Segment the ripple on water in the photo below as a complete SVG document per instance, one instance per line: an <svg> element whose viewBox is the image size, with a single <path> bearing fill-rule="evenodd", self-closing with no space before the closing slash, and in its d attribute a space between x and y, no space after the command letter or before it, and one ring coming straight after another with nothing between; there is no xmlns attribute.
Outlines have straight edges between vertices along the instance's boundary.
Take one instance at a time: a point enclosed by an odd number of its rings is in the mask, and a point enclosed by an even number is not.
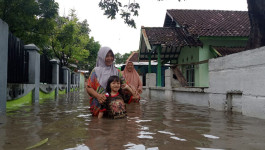
<svg viewBox="0 0 265 150"><path fill-rule="evenodd" d="M77 145L77 147L64 149L65 150L90 150L89 147L85 146L87 145L81 144L83 145Z"/></svg>
<svg viewBox="0 0 265 150"><path fill-rule="evenodd" d="M127 147L126 150L159 150L159 148L157 147L146 148L143 144L138 144L138 145L133 143L129 143L123 146Z"/></svg>
<svg viewBox="0 0 265 150"><path fill-rule="evenodd" d="M181 141L188 141L186 139L182 139L178 137L174 136L172 136L169 138Z"/></svg>
<svg viewBox="0 0 265 150"><path fill-rule="evenodd" d="M76 117L83 118L87 118L93 115L90 114L81 114Z"/></svg>
<svg viewBox="0 0 265 150"><path fill-rule="evenodd" d="M207 148L195 147L195 149L202 150L225 150L223 149L219 149L211 148Z"/></svg>
<svg viewBox="0 0 265 150"><path fill-rule="evenodd" d="M136 120L138 121L134 121L138 123L143 122L150 122L152 120Z"/></svg>
<svg viewBox="0 0 265 150"><path fill-rule="evenodd" d="M137 136L137 137L141 139L153 139L153 136L150 136L156 134L151 132L140 131L139 134L141 135Z"/></svg>
<svg viewBox="0 0 265 150"><path fill-rule="evenodd" d="M138 125L140 128L140 130L149 130L149 127Z"/></svg>
<svg viewBox="0 0 265 150"><path fill-rule="evenodd" d="M215 136L207 134L202 134L203 136L208 138L215 139L219 139L220 137Z"/></svg>

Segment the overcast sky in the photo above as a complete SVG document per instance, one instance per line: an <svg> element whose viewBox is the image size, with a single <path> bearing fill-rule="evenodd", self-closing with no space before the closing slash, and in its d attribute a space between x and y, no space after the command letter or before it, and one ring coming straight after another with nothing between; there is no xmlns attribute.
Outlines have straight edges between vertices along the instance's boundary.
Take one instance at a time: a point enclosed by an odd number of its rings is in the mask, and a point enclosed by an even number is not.
<svg viewBox="0 0 265 150"><path fill-rule="evenodd" d="M90 35L103 46L109 46L115 53L119 53L123 54L132 51L138 50L139 46L140 38L140 32L141 26L150 27L162 27L163 25L167 9L190 9L225 10L242 10L247 11L247 0L186 0L182 0L179 3L178 0L165 0L161 1L155 0L134 0L140 4L139 16L135 18L137 28L135 29L128 26L117 16L117 19L113 20L107 19L107 17L103 15L103 11L98 7L99 0L54 0L59 3L59 11L60 15L68 15L70 9L75 9L78 17L82 21L87 19L91 31ZM126 2L130 0L120 0L122 2Z"/></svg>

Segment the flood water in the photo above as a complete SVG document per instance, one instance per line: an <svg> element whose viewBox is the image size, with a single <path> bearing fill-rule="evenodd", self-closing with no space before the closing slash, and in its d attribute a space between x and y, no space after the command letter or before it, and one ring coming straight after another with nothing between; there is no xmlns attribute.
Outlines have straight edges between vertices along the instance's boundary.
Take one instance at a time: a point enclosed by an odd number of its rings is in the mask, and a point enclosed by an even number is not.
<svg viewBox="0 0 265 150"><path fill-rule="evenodd" d="M205 107L198 107L190 105L179 104L175 101L153 100L143 100L139 103L134 103L127 106L128 117L123 119L114 120L108 119L98 119L91 116L89 110L89 102L87 94L83 91L80 92L73 92L68 95L60 95L59 100L46 100L41 104L33 106L24 106L19 110L9 112L5 115L2 115L0 121L0 149L5 150L21 150L33 145L44 139L48 138L48 141L35 149L42 150L123 150L197 150L217 150L221 149L230 150L265 150L265 120L248 117L237 114L232 114L211 110Z"/></svg>

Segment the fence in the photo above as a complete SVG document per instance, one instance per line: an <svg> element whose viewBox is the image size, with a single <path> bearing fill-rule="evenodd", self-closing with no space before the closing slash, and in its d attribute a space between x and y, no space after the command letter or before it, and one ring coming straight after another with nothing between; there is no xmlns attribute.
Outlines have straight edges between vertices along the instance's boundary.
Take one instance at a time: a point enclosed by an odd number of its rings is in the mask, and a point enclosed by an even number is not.
<svg viewBox="0 0 265 150"><path fill-rule="evenodd" d="M57 60L50 60L44 55L40 56L39 52L39 48L33 44L24 45L22 41L9 32L8 25L0 19L0 73L0 114L6 111L7 100L17 101L18 100L21 105L25 101L29 100L29 98L24 98L26 95L31 97L32 102L37 103L41 95L42 96L52 94L51 91L55 90L55 97L57 97L59 92L58 90L65 90L66 94L72 89L79 88L79 81L71 81L71 74L70 70L66 67L60 68ZM78 80L79 74L74 73L73 76L73 80ZM40 84L41 82L47 84ZM40 89L42 93L40 96Z"/></svg>
<svg viewBox="0 0 265 150"><path fill-rule="evenodd" d="M63 68L59 65L59 84L64 84L64 72Z"/></svg>
<svg viewBox="0 0 265 150"><path fill-rule="evenodd" d="M43 83L52 84L52 64L48 58L45 54L42 54L40 57L40 82Z"/></svg>
<svg viewBox="0 0 265 150"><path fill-rule="evenodd" d="M23 41L22 41L9 32L8 41L8 74L7 79L8 83L28 83L28 70L29 56L28 52L25 51Z"/></svg>

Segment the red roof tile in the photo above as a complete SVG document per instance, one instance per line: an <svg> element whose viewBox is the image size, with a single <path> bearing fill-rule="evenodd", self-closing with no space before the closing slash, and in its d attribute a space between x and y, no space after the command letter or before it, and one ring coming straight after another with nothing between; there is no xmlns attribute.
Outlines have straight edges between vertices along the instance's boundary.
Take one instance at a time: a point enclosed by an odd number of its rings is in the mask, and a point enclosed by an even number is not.
<svg viewBox="0 0 265 150"><path fill-rule="evenodd" d="M127 63L127 61L138 62L139 59L138 52L132 52L132 53L128 58L126 61Z"/></svg>
<svg viewBox="0 0 265 150"><path fill-rule="evenodd" d="M144 27L141 29L145 29L147 37L149 41L150 45L164 44L167 46L175 46L179 47L186 46L202 46L202 44L198 39L191 36L185 32L185 30L180 28L176 28L158 27Z"/></svg>
<svg viewBox="0 0 265 150"><path fill-rule="evenodd" d="M170 9L172 10L167 10L167 13L166 18L164 23L164 27L171 27L176 25L176 23L180 26L187 26L188 31L192 34L202 36L248 36L250 32L250 24L249 20L248 13L247 11L234 11L212 10L176 10ZM172 22L172 18L173 20L175 22Z"/></svg>
<svg viewBox="0 0 265 150"><path fill-rule="evenodd" d="M236 53L243 51L245 51L245 48L243 47L222 47L214 46L213 48L215 49L223 56L231 54Z"/></svg>

